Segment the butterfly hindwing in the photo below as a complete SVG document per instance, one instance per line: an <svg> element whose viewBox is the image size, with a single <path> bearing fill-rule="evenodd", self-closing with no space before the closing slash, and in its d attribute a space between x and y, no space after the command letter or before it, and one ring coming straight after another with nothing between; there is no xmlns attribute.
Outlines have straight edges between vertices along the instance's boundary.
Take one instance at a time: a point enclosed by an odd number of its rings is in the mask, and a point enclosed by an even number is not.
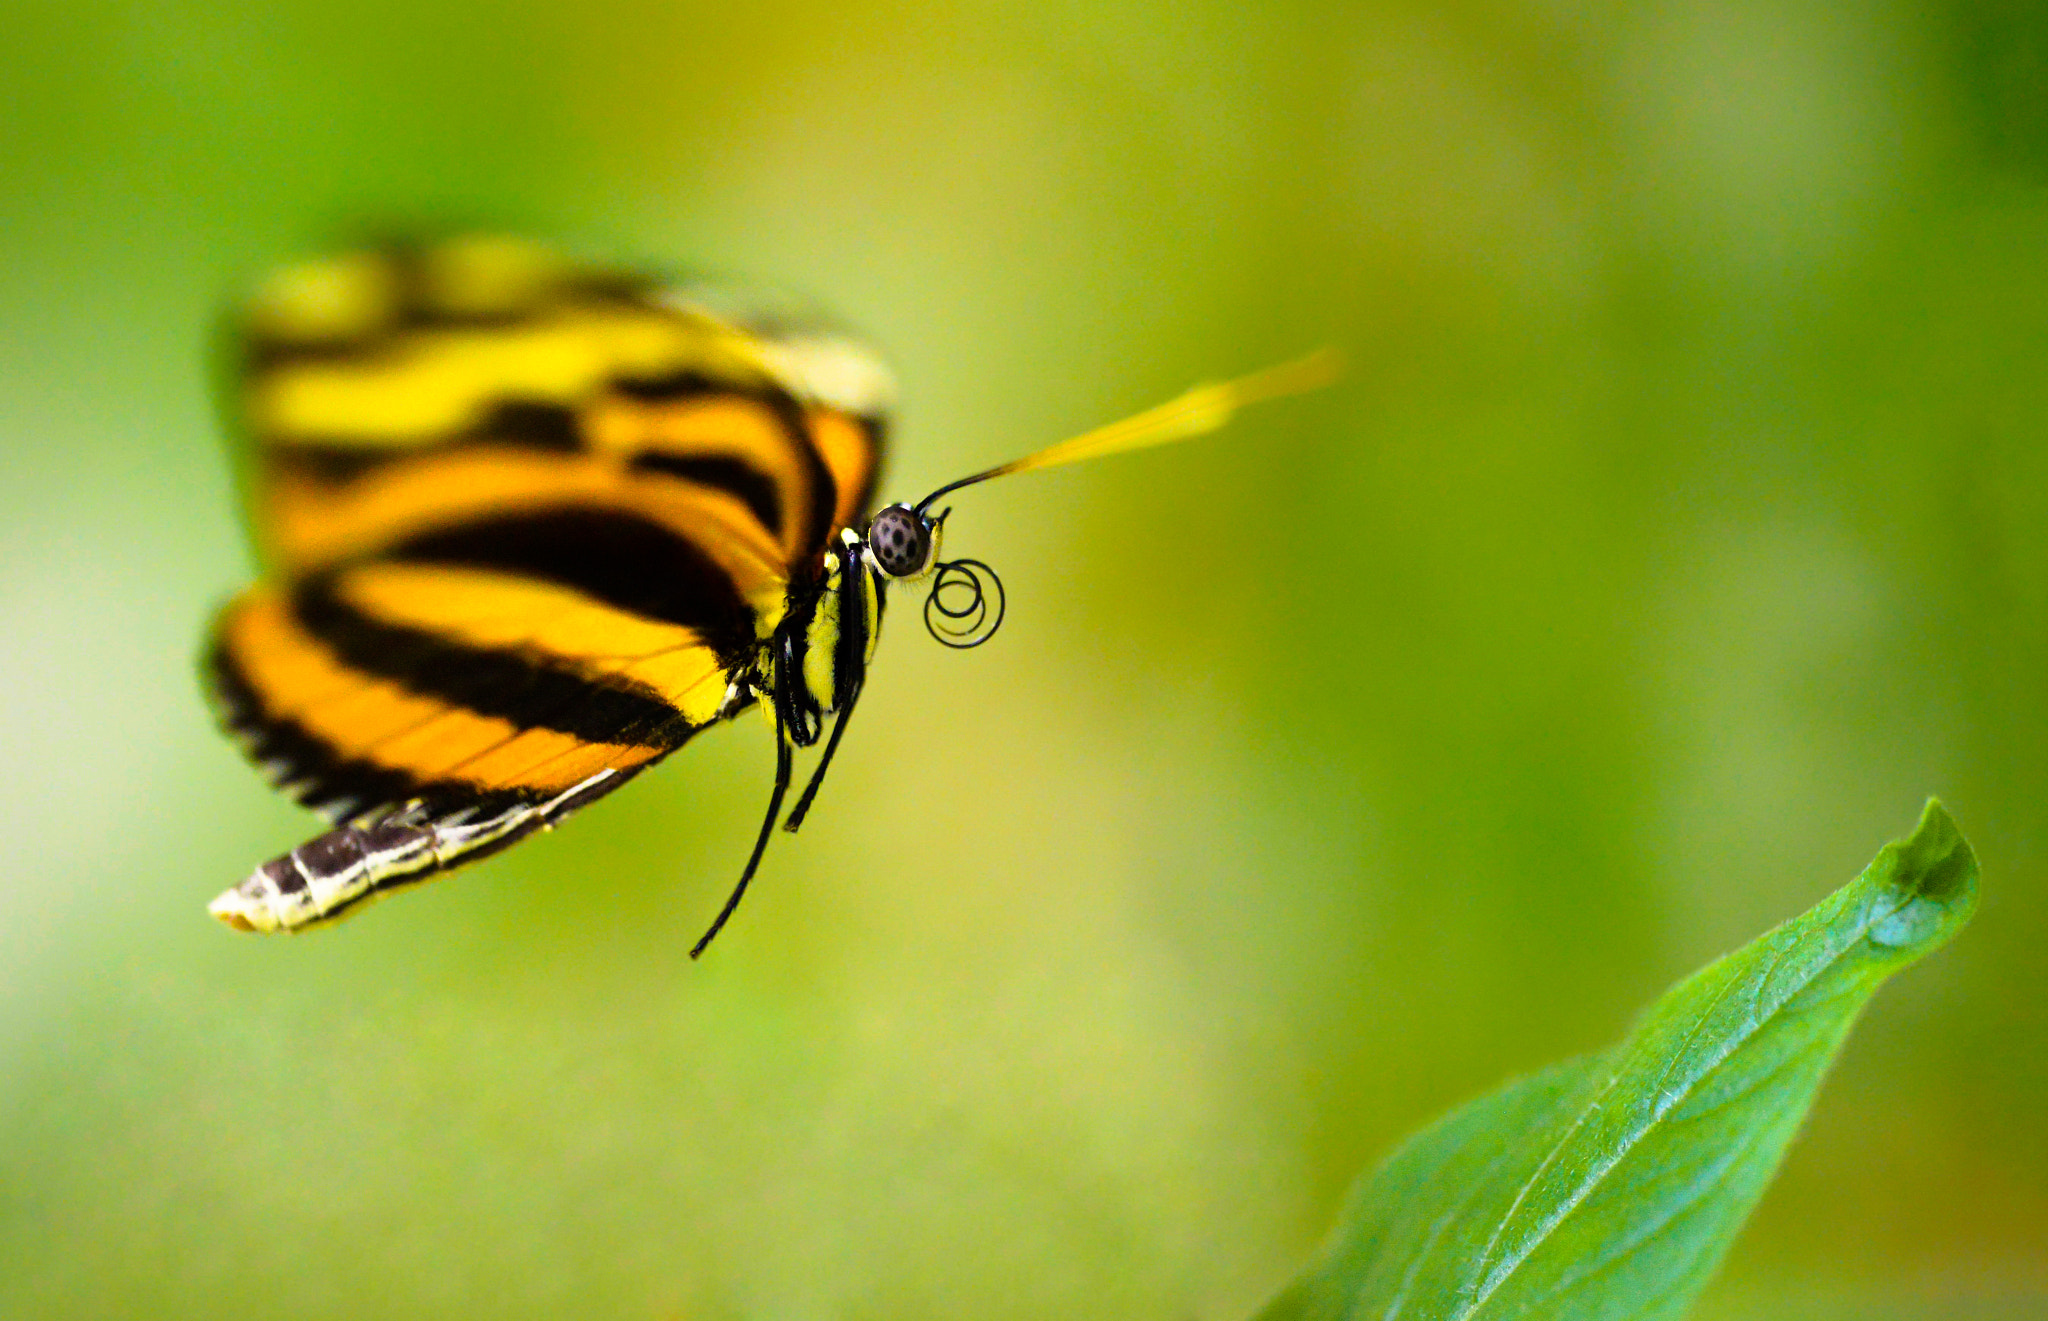
<svg viewBox="0 0 2048 1321"><path fill-rule="evenodd" d="M729 670L693 629L644 619L543 582L467 569L371 562L303 581L289 592L267 584L250 590L223 614L209 666L223 720L282 789L343 827L258 873L223 900L250 925L292 925L327 917L394 881L415 879L504 845L619 785L725 714L734 703ZM403 828L420 849L371 848L364 857L337 860L338 837L356 841Z"/></svg>
<svg viewBox="0 0 2048 1321"><path fill-rule="evenodd" d="M744 681L792 586L870 497L885 425L886 373L849 339L737 323L643 279L576 268L524 243L474 239L356 254L301 268L271 283L249 308L236 406L255 451L253 523L272 573L220 616L206 664L223 722L283 790L329 817L338 828L265 866L215 903L217 916L262 930L306 926L387 889L499 849L614 788L752 698Z"/></svg>

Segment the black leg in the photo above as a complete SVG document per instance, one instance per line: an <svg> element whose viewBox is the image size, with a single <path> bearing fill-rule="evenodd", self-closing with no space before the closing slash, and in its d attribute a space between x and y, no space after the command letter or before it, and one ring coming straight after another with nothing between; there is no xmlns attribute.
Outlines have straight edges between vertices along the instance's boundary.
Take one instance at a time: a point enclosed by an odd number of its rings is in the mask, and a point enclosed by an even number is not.
<svg viewBox="0 0 2048 1321"><path fill-rule="evenodd" d="M784 824L784 830L794 833L800 828L820 787L838 746L843 732L860 694L860 688L856 687L840 712L836 715L832 731L818 763L805 789Z"/></svg>
<svg viewBox="0 0 2048 1321"><path fill-rule="evenodd" d="M792 778L793 757L791 744L779 718L776 731L777 747L777 771L769 806L755 845L741 877L714 921L690 952L692 960L698 958L717 935L736 909L760 863Z"/></svg>

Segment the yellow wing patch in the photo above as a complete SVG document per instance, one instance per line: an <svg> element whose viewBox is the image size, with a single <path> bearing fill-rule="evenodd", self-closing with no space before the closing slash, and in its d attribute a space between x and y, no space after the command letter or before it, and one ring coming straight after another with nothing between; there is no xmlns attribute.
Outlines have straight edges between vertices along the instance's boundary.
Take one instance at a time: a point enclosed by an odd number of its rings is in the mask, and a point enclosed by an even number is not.
<svg viewBox="0 0 2048 1321"><path fill-rule="evenodd" d="M578 403L611 376L655 376L678 370L723 345L707 330L697 335L677 316L627 309L619 312L567 311L532 325L502 330L488 326L415 333L364 359L298 362L252 382L247 401L249 422L258 432L283 445L312 442L370 447L402 447L430 441L474 424L491 404L507 398L562 403Z"/></svg>
<svg viewBox="0 0 2048 1321"><path fill-rule="evenodd" d="M335 589L343 599L385 622L434 632L471 648L529 650L583 670L595 683L623 679L642 684L672 704L693 725L711 724L726 696L727 672L694 629L655 622L590 601L577 592L521 577L445 566L372 563L342 574Z"/></svg>

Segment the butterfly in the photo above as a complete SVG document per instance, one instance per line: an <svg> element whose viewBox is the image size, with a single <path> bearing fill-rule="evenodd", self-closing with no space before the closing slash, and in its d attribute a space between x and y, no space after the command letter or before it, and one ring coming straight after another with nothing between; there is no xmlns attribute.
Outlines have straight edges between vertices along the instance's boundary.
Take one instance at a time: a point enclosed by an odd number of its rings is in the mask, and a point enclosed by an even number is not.
<svg viewBox="0 0 2048 1321"><path fill-rule="evenodd" d="M924 587L927 629L956 648L986 642L1005 614L1001 580L980 560L940 558L948 494L985 480L1209 432L1247 403L1326 384L1336 366L1330 351L1215 386L867 515L885 449L894 384L885 363L855 337L818 319L755 310L704 290L576 263L522 239L474 236L347 253L284 270L262 285L236 319L229 413L246 439L243 484L265 577L219 612L201 668L221 724L277 788L327 819L333 828L262 866L210 904L214 916L240 931L296 931L330 921L385 893L495 853L615 790L710 726L758 705L773 726L776 758L768 809L739 880L691 956L699 956L739 905L779 820L794 832L808 813L865 685L891 589ZM796 752L824 741L815 768L786 818Z"/></svg>

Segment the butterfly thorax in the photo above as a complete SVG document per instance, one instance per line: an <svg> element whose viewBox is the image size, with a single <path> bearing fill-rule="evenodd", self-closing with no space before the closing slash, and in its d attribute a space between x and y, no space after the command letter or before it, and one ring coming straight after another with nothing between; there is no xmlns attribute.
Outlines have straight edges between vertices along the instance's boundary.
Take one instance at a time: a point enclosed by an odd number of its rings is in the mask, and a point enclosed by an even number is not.
<svg viewBox="0 0 2048 1321"><path fill-rule="evenodd" d="M757 652L748 683L750 695L762 701L765 711L798 747L818 742L826 715L847 710L858 695L876 647L884 605L884 576L876 567L861 536L850 528L841 531L837 544L823 553L818 574L791 581L783 611Z"/></svg>

